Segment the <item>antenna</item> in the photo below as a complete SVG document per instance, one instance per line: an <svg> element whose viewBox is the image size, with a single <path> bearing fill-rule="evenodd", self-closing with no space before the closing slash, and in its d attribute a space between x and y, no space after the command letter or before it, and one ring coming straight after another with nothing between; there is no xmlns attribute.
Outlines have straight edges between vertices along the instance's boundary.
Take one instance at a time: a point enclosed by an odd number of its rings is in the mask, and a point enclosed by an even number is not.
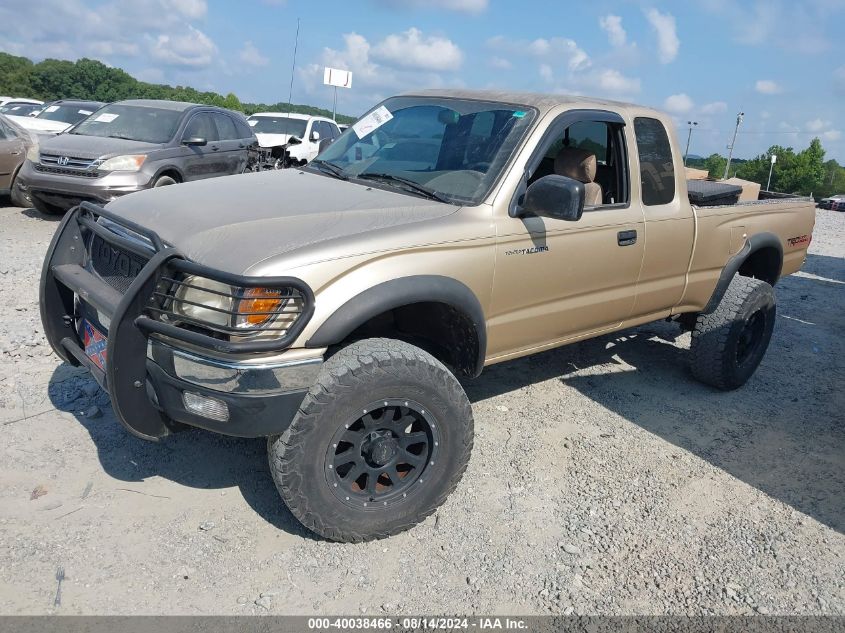
<svg viewBox="0 0 845 633"><path fill-rule="evenodd" d="M292 106L292 92L294 80L295 67L297 51L298 47L298 39L300 28L300 20L301 19L297 18L297 25L293 58L291 73L289 93L289 98L287 110L287 118L289 118L290 110Z"/></svg>

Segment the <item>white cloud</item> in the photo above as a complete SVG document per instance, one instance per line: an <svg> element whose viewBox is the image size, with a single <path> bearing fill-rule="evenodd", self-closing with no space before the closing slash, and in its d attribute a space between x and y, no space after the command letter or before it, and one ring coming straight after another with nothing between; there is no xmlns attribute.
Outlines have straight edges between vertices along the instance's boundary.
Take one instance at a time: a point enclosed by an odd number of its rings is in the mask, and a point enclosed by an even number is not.
<svg viewBox="0 0 845 633"><path fill-rule="evenodd" d="M625 30L622 26L622 20L620 16L610 14L599 18L600 27L604 30L608 37L610 43L615 47L620 47L626 45L627 35Z"/></svg>
<svg viewBox="0 0 845 633"><path fill-rule="evenodd" d="M586 52L572 39L555 37L550 39L540 38L531 41L521 40L511 40L503 36L496 36L488 40L487 44L492 48L514 55L523 55L527 53L543 60L550 64L565 63L568 69L572 71L582 70L591 66L592 62Z"/></svg>
<svg viewBox="0 0 845 633"><path fill-rule="evenodd" d="M191 19L198 19L204 17L207 11L207 5L205 0L169 0L169 4L178 12L184 16Z"/></svg>
<svg viewBox="0 0 845 633"><path fill-rule="evenodd" d="M707 115L718 114L723 113L727 111L727 104L722 101L716 101L703 105L700 109L701 113Z"/></svg>
<svg viewBox="0 0 845 633"><path fill-rule="evenodd" d="M478 14L484 12L488 7L488 0L378 0L380 4L397 8L408 9L418 9L422 8L431 9L440 9L470 14Z"/></svg>
<svg viewBox="0 0 845 633"><path fill-rule="evenodd" d="M818 118L807 122L805 125L806 130L810 132L820 132L825 129L829 127L831 121L824 121Z"/></svg>
<svg viewBox="0 0 845 633"><path fill-rule="evenodd" d="M639 78L626 77L616 70L610 69L599 72L598 79L595 84L601 91L613 94L629 95L634 94L639 92L641 88L641 83Z"/></svg>
<svg viewBox="0 0 845 633"><path fill-rule="evenodd" d="M180 34L161 34L151 42L149 50L153 58L167 65L189 67L204 67L210 64L216 51L216 46L210 38L198 29L189 25L187 30Z"/></svg>
<svg viewBox="0 0 845 633"><path fill-rule="evenodd" d="M489 60L490 66L496 69L503 70L508 70L512 68L513 64L508 60L498 56L494 56Z"/></svg>
<svg viewBox="0 0 845 633"><path fill-rule="evenodd" d="M668 13L660 13L656 8L650 8L646 13L646 17L656 33L658 44L658 57L661 63L666 64L674 60L677 55L680 45L680 41L677 35L675 17Z"/></svg>
<svg viewBox="0 0 845 633"><path fill-rule="evenodd" d="M775 94L782 92L782 87L776 82L772 80L757 80L755 84L755 89L758 93L770 95Z"/></svg>
<svg viewBox="0 0 845 633"><path fill-rule="evenodd" d="M840 130L835 129L831 129L822 133L821 136L822 140L829 141L837 141L842 138L842 134Z"/></svg>
<svg viewBox="0 0 845 633"><path fill-rule="evenodd" d="M447 38L439 36L424 36L420 30L413 27L402 33L389 35L372 49L373 57L383 63L398 67L443 71L458 70L463 62L463 54L460 48Z"/></svg>
<svg viewBox="0 0 845 633"><path fill-rule="evenodd" d="M245 65L259 67L267 65L270 60L259 51L252 41L247 41L239 53L239 58Z"/></svg>
<svg viewBox="0 0 845 633"><path fill-rule="evenodd" d="M694 106L693 100L686 93L680 93L667 97L664 103L664 108L668 111L675 114L684 114L690 112Z"/></svg>
<svg viewBox="0 0 845 633"><path fill-rule="evenodd" d="M538 71L540 76L550 87L553 92L562 93L588 94L607 97L632 96L640 91L640 79L626 76L614 68L596 67L589 55L573 40L559 37L528 40L511 39L504 36L496 36L487 40L487 46L493 50L514 58L525 57L533 57L539 61Z"/></svg>

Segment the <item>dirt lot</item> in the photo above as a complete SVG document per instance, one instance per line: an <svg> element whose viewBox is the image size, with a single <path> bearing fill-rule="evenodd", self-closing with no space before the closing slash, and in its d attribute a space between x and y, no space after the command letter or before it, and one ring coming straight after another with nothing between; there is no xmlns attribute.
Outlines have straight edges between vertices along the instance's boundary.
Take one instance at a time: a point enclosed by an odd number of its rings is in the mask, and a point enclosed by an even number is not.
<svg viewBox="0 0 845 633"><path fill-rule="evenodd" d="M671 324L660 323L494 367L467 387L475 414L477 437L471 465L459 489L436 515L412 531L384 541L354 546L321 542L302 529L281 504L267 470L264 443L190 431L156 445L128 436L114 419L107 398L85 374L56 360L42 337L37 304L37 282L42 258L57 222L33 211L6 207L0 213L0 614L28 614L473 613L683 614L720 613L845 613L845 215L821 210L805 270L778 284L779 316L772 347L747 387L724 395L693 381L684 365L689 338ZM65 570L61 606L53 607L58 567Z"/></svg>

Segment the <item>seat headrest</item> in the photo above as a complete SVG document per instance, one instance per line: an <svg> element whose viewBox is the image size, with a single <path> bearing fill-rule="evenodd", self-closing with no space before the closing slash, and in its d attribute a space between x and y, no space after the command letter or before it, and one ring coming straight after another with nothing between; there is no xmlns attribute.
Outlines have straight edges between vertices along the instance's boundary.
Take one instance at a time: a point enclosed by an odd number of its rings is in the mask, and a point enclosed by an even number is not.
<svg viewBox="0 0 845 633"><path fill-rule="evenodd" d="M584 183L589 183L594 181L597 163L595 154L582 149L563 147L556 156L554 162L554 170L557 175L565 176Z"/></svg>

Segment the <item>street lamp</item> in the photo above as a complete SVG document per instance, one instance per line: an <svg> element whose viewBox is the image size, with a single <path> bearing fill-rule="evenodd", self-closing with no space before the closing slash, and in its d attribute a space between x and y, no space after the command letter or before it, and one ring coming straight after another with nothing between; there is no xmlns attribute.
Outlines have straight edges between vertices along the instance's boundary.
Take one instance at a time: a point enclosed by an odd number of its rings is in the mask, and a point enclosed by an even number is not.
<svg viewBox="0 0 845 633"><path fill-rule="evenodd" d="M777 155L773 154L770 157L770 169L766 189L766 191L771 191L770 186L772 174L773 166L777 159Z"/></svg>
<svg viewBox="0 0 845 633"><path fill-rule="evenodd" d="M732 156L738 129L743 120L744 112L740 112L737 116L736 123L732 141L728 147L729 151L727 162L723 179L726 180L728 177Z"/></svg>
<svg viewBox="0 0 845 633"><path fill-rule="evenodd" d="M698 121L688 121L689 130L685 153L684 156L684 166L686 166L690 143L691 135L694 126L698 125Z"/></svg>

